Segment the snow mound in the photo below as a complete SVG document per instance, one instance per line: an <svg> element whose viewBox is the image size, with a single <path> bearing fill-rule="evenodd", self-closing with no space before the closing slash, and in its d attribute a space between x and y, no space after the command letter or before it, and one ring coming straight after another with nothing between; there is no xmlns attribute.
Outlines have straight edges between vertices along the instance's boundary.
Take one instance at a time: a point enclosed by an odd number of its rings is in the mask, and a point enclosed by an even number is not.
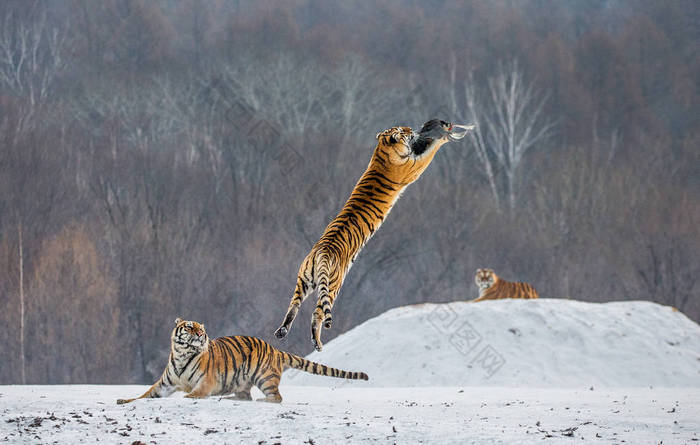
<svg viewBox="0 0 700 445"><path fill-rule="evenodd" d="M467 302L407 306L393 309L367 321L326 344L322 352L309 354L308 359L346 370L368 372L370 382L353 382L312 375L294 369L285 373L283 384L322 386L368 385L385 387L416 386L587 387L591 386L624 387L646 386L665 387L700 387L700 326L673 308L643 301L593 303L556 299L486 301L475 304Z"/></svg>

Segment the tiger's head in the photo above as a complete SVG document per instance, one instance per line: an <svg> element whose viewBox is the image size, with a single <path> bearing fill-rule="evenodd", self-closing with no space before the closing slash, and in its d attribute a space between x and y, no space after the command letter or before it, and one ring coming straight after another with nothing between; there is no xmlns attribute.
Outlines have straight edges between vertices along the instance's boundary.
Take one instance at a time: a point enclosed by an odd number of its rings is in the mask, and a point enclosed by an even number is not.
<svg viewBox="0 0 700 445"><path fill-rule="evenodd" d="M457 125L438 119L432 119L424 124L418 134L409 127L393 127L377 134L376 137L379 141L379 147L391 148L385 151L391 164L403 164L412 159L418 159L426 153L431 152L448 142L462 139L474 126Z"/></svg>
<svg viewBox="0 0 700 445"><path fill-rule="evenodd" d="M477 269L475 279L476 284L480 290L485 290L491 287L497 282L498 278L493 269Z"/></svg>
<svg viewBox="0 0 700 445"><path fill-rule="evenodd" d="M377 134L376 138L379 142L376 150L381 150L390 163L395 164L400 164L404 163L411 153L411 143L419 136L409 127L393 127Z"/></svg>
<svg viewBox="0 0 700 445"><path fill-rule="evenodd" d="M204 350L208 345L209 339L205 330L204 325L194 321L189 321L178 318L175 321L176 326L172 333L171 339L173 347L179 346L179 348L192 349L198 351Z"/></svg>

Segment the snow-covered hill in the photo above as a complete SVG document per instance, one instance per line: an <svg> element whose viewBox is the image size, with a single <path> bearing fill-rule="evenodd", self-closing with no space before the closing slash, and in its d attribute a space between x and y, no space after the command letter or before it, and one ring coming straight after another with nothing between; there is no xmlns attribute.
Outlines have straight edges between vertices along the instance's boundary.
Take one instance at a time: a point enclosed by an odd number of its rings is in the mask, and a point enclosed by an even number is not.
<svg viewBox="0 0 700 445"><path fill-rule="evenodd" d="M393 309L358 326L326 344L322 352L309 354L309 359L342 369L368 372L370 382L347 382L291 370L283 378L284 383L292 385L337 386L480 386L545 387L689 387L700 387L700 326L672 308L649 302L636 301L599 304L557 299L487 301L475 303L424 304Z"/></svg>

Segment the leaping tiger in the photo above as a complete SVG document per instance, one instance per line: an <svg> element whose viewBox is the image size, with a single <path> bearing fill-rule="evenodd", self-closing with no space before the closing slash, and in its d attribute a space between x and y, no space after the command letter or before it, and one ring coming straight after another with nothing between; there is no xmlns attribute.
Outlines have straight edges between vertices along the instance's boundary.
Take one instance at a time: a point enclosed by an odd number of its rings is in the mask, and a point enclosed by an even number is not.
<svg viewBox="0 0 700 445"><path fill-rule="evenodd" d="M347 273L364 245L380 226L406 187L418 179L431 162L439 148L447 142L462 139L475 125L457 125L436 119L425 122L419 133L415 133L410 127L394 127L377 134L378 143L369 164L339 214L332 220L300 266L295 289L283 323L275 333L278 339L286 336L298 312L300 305L314 290L318 288L318 301L312 317L311 326L312 343L319 352L323 349L320 337L321 323L328 330L332 323L331 310Z"/></svg>

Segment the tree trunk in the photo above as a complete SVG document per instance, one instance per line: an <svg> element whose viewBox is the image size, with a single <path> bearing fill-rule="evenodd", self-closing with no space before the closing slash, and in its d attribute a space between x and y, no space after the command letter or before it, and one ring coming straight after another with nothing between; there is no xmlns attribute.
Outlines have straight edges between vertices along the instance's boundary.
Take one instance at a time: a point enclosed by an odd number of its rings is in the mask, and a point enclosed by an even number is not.
<svg viewBox="0 0 700 445"><path fill-rule="evenodd" d="M19 261L19 278L20 300L20 351L21 373L21 383L26 385L25 348L24 334L25 320L25 304L24 297L23 274L23 240L22 225L20 221L18 225L18 237L19 241L18 245Z"/></svg>
<svg viewBox="0 0 700 445"><path fill-rule="evenodd" d="M510 217L514 217L515 211L516 197L515 193L516 193L514 181L515 181L515 177L514 172L509 170L506 174L507 180L507 185L509 205L509 209Z"/></svg>

